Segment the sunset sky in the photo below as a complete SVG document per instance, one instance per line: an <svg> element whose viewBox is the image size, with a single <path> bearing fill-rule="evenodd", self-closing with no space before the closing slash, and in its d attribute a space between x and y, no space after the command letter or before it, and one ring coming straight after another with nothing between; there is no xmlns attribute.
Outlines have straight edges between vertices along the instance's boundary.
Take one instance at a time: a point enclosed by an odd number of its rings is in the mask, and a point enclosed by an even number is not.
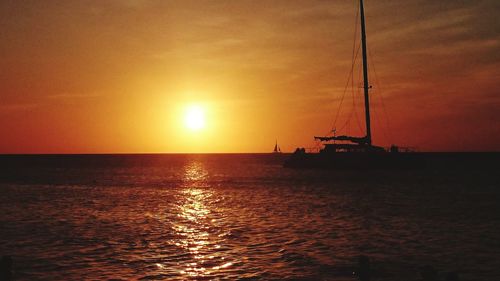
<svg viewBox="0 0 500 281"><path fill-rule="evenodd" d="M313 136L328 133L331 128L361 136L363 123L362 98L358 66L354 71L354 93L347 91L337 122L333 124L350 72L358 4L355 0L322 1L243 1L163 1L159 0L33 1L5 0L0 2L0 153L82 153L271 152L277 139L284 151L293 151L297 146L314 147ZM374 144L386 146L393 144L416 147L423 151L469 151L500 150L500 1L414 0L365 0L370 63L373 136ZM190 110L203 117L203 125L185 115Z"/></svg>

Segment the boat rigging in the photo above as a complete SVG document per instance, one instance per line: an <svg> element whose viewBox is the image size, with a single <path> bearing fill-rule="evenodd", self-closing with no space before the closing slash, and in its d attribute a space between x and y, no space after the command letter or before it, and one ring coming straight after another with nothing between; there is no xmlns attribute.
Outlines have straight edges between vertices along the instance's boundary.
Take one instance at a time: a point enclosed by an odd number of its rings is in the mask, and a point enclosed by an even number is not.
<svg viewBox="0 0 500 281"><path fill-rule="evenodd" d="M365 13L363 0L359 0L359 9L361 29L361 39L363 83L365 124L365 129L364 136L336 135L336 129L332 130L334 136L315 136L314 139L323 143L323 148L319 150L319 153L308 152L303 148L297 148L296 150L284 164L285 167L300 168L316 168L333 167L342 169L349 168L360 168L364 169L390 167L396 168L415 167L420 166L422 161L412 153L399 153L399 148L394 145L388 150L382 147L374 145L372 140L370 106L370 91L371 87L369 83L368 71L367 48L366 30ZM353 52L353 64L351 70L351 78L354 65L355 56ZM342 96L341 105L343 100Z"/></svg>
<svg viewBox="0 0 500 281"><path fill-rule="evenodd" d="M365 123L366 133L364 137L359 137L343 135L337 136L316 136L313 138L322 142L335 141L347 141L352 143L350 144L340 144L332 143L325 144L325 150L332 151L385 151L382 147L372 145L371 127L369 91L371 87L369 84L368 71L367 52L366 33L365 20L363 0L360 0L361 36L362 61L363 75L364 106L365 112Z"/></svg>

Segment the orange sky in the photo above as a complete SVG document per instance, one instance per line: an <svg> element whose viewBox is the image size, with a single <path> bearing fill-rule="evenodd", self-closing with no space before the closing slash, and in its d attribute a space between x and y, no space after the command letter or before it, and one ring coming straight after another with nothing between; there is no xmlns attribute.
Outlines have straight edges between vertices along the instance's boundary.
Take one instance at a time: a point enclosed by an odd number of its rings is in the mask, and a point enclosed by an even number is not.
<svg viewBox="0 0 500 281"><path fill-rule="evenodd" d="M313 135L323 135L331 129L350 70L357 4L355 0L334 1L192 1L111 0L107 1L1 1L0 7L0 153L131 153L154 152L270 152L277 137L284 151L292 151L298 146L314 146ZM413 146L423 150L500 150L500 22L497 18L500 5L497 0L471 1L384 1L366 0L367 32L371 61L372 86L373 136L375 144ZM352 108L353 100L359 107L362 97L357 80L354 95L349 91L345 97L336 128L346 127L351 134L362 135L356 120L364 121L362 107ZM205 108L206 126L202 131L189 131L184 124L183 110L193 103ZM353 76L359 77L357 67Z"/></svg>

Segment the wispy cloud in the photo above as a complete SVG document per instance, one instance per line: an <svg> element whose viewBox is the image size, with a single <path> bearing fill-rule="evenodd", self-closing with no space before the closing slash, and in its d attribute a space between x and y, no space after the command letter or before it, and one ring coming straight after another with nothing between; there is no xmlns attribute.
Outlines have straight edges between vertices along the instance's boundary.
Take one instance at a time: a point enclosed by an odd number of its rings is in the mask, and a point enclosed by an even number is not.
<svg viewBox="0 0 500 281"><path fill-rule="evenodd" d="M32 103L28 103L24 104L20 103L18 104L4 104L0 105L0 114L9 114L22 112L26 112L34 109L40 106L40 104Z"/></svg>
<svg viewBox="0 0 500 281"><path fill-rule="evenodd" d="M101 95L98 93L58 93L60 94L56 94L48 95L47 98L52 99L60 99L64 100L79 99L86 99L99 97Z"/></svg>

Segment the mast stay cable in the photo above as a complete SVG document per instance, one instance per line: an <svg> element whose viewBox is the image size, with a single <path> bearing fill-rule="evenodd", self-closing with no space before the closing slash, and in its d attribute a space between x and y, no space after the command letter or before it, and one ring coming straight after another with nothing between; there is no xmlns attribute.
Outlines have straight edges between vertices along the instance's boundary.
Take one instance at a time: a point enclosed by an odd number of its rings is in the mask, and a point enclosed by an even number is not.
<svg viewBox="0 0 500 281"><path fill-rule="evenodd" d="M379 99L384 113L386 130L381 130L383 131L386 138L390 143L394 140L389 120L389 115L386 108L382 92L382 88L380 86L378 75L376 70L375 63L373 59L372 53L370 48L368 48L368 53L370 57L371 62L374 75L375 79L376 88L378 89L378 92L376 92L376 95Z"/></svg>
<svg viewBox="0 0 500 281"><path fill-rule="evenodd" d="M351 60L351 66L346 84L337 110L333 124L331 128L327 134L328 134L334 131L338 120L343 103L350 82L353 83L353 76L355 63L361 46L360 43L356 49L358 27L359 9L356 9L356 17L355 22L353 46L352 51L353 49ZM344 126L342 127L345 127L345 123Z"/></svg>

